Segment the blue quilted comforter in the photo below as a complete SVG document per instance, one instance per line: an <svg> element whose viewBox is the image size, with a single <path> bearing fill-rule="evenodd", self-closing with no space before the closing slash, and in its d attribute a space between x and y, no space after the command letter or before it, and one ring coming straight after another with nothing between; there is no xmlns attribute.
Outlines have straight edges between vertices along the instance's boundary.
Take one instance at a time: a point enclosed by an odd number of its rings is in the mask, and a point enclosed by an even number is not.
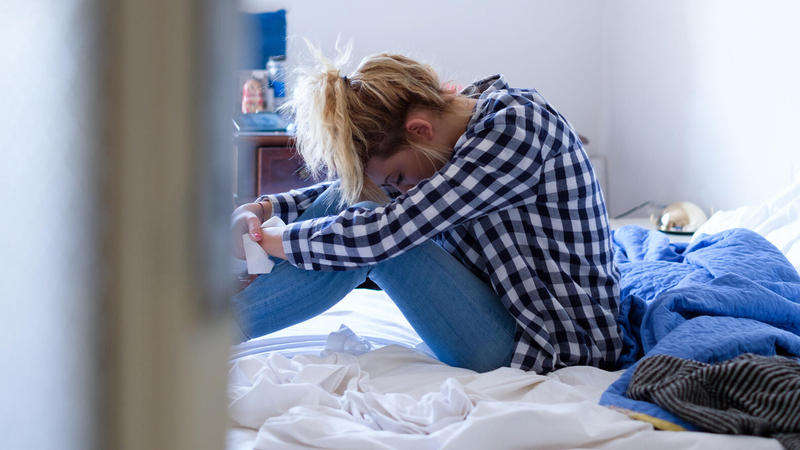
<svg viewBox="0 0 800 450"><path fill-rule="evenodd" d="M624 336L624 348L620 363L622 368L629 368L602 396L600 403L642 413L693 430L697 428L653 404L627 399L625 392L637 360L647 355L664 354L709 363L724 361L745 353L800 356L800 276L779 250L758 234L744 229L736 229L702 237L691 244L670 243L666 235L634 226L626 226L614 232L615 258L622 276L620 321Z"/></svg>

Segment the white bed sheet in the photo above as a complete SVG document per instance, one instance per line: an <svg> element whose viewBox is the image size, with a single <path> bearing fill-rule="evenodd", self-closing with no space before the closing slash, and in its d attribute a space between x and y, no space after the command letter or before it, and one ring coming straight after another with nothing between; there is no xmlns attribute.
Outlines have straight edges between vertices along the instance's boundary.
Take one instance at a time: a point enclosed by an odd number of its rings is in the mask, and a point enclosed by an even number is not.
<svg viewBox="0 0 800 450"><path fill-rule="evenodd" d="M543 377L507 367L483 374L446 365L424 353L429 351L383 291L355 290L331 310L309 321L236 347L231 365L228 391L230 400L229 415L233 422L227 436L227 450L258 449L460 449L568 448L673 449L781 449L777 441L751 437L656 431L648 424L596 404L603 391L622 374L589 367L569 367Z"/></svg>
<svg viewBox="0 0 800 450"><path fill-rule="evenodd" d="M744 206L733 210L716 212L695 234L695 238L702 234L712 234L732 228L747 228L759 233L772 243L783 253L796 269L800 272L800 180L784 189L762 204L750 206Z"/></svg>
<svg viewBox="0 0 800 450"><path fill-rule="evenodd" d="M339 331L343 325L376 348L394 344L416 349L423 354L435 358L433 354L387 295L382 291L363 289L356 289L341 301L319 316L271 334L245 342L232 348L232 360L249 355L275 352L290 358L296 355L318 355L325 350L357 352L364 350L356 338L340 339L347 336L347 331Z"/></svg>
<svg viewBox="0 0 800 450"><path fill-rule="evenodd" d="M679 433L655 431L650 424L638 421L597 404L600 394L620 375L589 367L564 368L544 377L507 367L483 374L451 367L405 347L391 345L357 356L337 352L328 356L297 356L290 360L275 352L265 356L247 356L236 361L231 368L229 414L234 423L227 437L228 449L405 449L412 450L427 449L602 448L629 449L781 449L777 441L761 438L686 432Z"/></svg>

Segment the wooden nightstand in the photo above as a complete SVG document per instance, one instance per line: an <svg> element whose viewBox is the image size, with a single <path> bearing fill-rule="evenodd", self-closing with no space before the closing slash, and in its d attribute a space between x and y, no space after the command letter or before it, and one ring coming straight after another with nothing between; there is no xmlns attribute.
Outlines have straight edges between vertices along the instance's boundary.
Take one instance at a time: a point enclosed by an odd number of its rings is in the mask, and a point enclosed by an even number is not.
<svg viewBox="0 0 800 450"><path fill-rule="evenodd" d="M304 176L302 172L303 164L294 147L291 134L279 132L239 132L234 135L234 184L233 188L234 204L239 205L251 202L260 195L285 192L291 189L312 185L314 181Z"/></svg>

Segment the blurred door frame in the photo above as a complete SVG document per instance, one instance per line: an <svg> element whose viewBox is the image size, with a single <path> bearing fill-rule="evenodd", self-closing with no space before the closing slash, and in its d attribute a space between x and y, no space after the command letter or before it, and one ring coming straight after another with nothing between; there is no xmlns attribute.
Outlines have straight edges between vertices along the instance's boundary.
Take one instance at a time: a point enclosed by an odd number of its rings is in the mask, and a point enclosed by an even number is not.
<svg viewBox="0 0 800 450"><path fill-rule="evenodd" d="M228 255L227 224L230 200L230 119L233 105L226 89L233 74L232 43L236 3L222 0L114 0L106 6L106 25L110 35L107 57L108 125L106 137L111 155L105 195L109 211L110 233L102 256L108 267L109 282L105 302L110 323L108 330L109 393L106 405L108 425L107 449L223 449L227 402L226 393L227 356L230 339L226 305L228 292L225 278Z"/></svg>

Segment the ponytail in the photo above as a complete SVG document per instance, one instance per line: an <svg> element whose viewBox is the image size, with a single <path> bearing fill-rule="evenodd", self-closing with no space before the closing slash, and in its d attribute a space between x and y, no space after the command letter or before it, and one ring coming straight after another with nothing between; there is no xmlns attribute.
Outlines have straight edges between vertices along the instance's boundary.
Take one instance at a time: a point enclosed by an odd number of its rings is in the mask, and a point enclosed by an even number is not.
<svg viewBox="0 0 800 450"><path fill-rule="evenodd" d="M403 148L411 146L430 159L445 161L450 158L440 149L433 149L407 135L404 126L406 116L411 108L421 108L441 115L450 111L452 98L451 93L441 87L438 75L430 65L422 64L400 55L380 54L365 58L351 74L343 74L341 68L349 61L352 48L349 44L344 50L339 50L336 61L327 60L318 48L308 43L314 61L312 65L297 69L289 99L283 107L293 115L296 123L295 140L299 152L312 176L318 179L324 174L329 178L339 178L342 202L349 205L365 199L385 203L386 198L381 189L366 177L365 168L371 157L387 158Z"/></svg>

